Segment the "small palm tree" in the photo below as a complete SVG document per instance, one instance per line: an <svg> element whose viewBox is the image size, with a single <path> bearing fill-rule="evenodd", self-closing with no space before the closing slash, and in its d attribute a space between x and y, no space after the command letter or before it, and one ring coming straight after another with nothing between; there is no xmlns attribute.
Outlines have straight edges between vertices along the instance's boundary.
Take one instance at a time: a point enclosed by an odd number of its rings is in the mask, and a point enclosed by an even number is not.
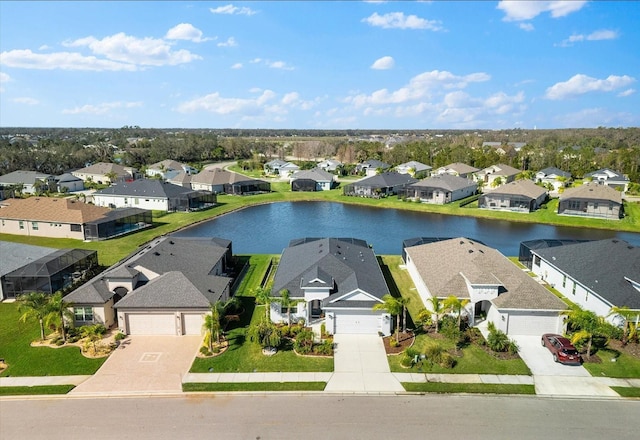
<svg viewBox="0 0 640 440"><path fill-rule="evenodd" d="M210 352L213 350L213 341L215 336L216 343L219 343L220 339L220 329L221 331L220 316L217 308L214 304L211 308L211 313L205 315L204 319L203 328L205 331L205 340L207 343Z"/></svg>
<svg viewBox="0 0 640 440"><path fill-rule="evenodd" d="M266 288L262 287L257 287L259 288L254 289L253 294L255 298L256 303L260 304L265 306L265 315L267 319L269 319L271 303L273 302L273 298L271 296L270 290Z"/></svg>
<svg viewBox="0 0 640 440"><path fill-rule="evenodd" d="M290 297L290 293L288 289L281 289L279 298L274 298L273 301L279 303L281 307L286 309L287 315L287 323L290 327L291 323L291 309L299 303L305 301L302 299L293 299Z"/></svg>
<svg viewBox="0 0 640 440"><path fill-rule="evenodd" d="M410 298L408 297L402 297L398 298L397 299L402 307L402 317L403 329L403 333L406 333L407 329L406 322L407 324L407 306L410 302Z"/></svg>
<svg viewBox="0 0 640 440"><path fill-rule="evenodd" d="M72 303L64 301L62 292L58 291L51 296L48 300L48 306L49 312L45 319L46 325L55 325L65 343L66 343L66 337L65 322L69 322L73 323L74 316L70 309Z"/></svg>
<svg viewBox="0 0 640 440"><path fill-rule="evenodd" d="M113 183L118 176L119 175L115 172L111 171L112 172L105 173L105 177L109 179L109 184Z"/></svg>
<svg viewBox="0 0 640 440"><path fill-rule="evenodd" d="M27 294L22 295L18 298L19 306L18 310L23 314L19 318L21 322L26 322L27 320L36 319L39 321L40 327L41 340L45 340L44 329L44 320L49 313L48 298L46 294L42 292L32 292Z"/></svg>
<svg viewBox="0 0 640 440"><path fill-rule="evenodd" d="M399 340L399 332L400 322L399 318L402 311L403 307L400 301L396 298L389 294L386 294L382 297L383 303L378 303L373 306L373 310L382 310L392 315L395 315L397 323L395 331L395 339L397 343Z"/></svg>
<svg viewBox="0 0 640 440"><path fill-rule="evenodd" d="M435 332L438 333L439 331L439 322L444 312L444 306L442 301L437 297L431 296L428 301L431 307L433 315L436 315L434 320L435 324Z"/></svg>
<svg viewBox="0 0 640 440"><path fill-rule="evenodd" d="M619 307L613 306L608 316L617 315L624 319L624 323L622 340L622 344L625 345L627 344L630 337L637 331L638 321L640 321L640 312L631 310L627 306ZM635 325L634 322L634 318L635 320Z"/></svg>
<svg viewBox="0 0 640 440"><path fill-rule="evenodd" d="M455 296L456 295L451 295L444 300L444 308L452 313L456 314L457 318L457 323L459 330L461 327L461 321L462 313L465 307L469 304L470 300L468 299L461 299Z"/></svg>
<svg viewBox="0 0 640 440"><path fill-rule="evenodd" d="M568 313L571 324L579 330L573 335L572 340L574 344L579 341L585 339L587 340L587 357L591 357L591 350L594 336L605 334L605 324L604 319L600 317L590 310L585 310L577 307Z"/></svg>
<svg viewBox="0 0 640 440"><path fill-rule="evenodd" d="M97 353L97 348L96 344L102 337L106 331L105 325L99 324L88 325L80 327L80 332L82 337L87 339L89 344L90 342L93 347L95 353Z"/></svg>

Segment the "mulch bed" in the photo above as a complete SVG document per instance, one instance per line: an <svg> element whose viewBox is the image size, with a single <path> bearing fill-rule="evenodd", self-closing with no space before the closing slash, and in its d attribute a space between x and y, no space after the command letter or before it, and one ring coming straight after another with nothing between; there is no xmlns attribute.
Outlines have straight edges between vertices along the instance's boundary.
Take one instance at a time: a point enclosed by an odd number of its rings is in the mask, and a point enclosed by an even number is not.
<svg viewBox="0 0 640 440"><path fill-rule="evenodd" d="M387 355L394 354L400 354L406 349L412 346L415 340L415 335L411 332L401 332L398 337L399 341L399 345L395 347L391 346L390 342L393 338L395 341L395 333L390 336L384 337L383 340L384 345Z"/></svg>

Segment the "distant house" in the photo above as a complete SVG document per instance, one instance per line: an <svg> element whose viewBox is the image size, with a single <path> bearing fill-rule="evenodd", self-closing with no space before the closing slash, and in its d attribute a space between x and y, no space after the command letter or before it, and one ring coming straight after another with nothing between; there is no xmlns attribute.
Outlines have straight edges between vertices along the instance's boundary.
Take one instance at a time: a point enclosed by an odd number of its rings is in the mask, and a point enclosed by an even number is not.
<svg viewBox="0 0 640 440"><path fill-rule="evenodd" d="M291 187L291 191L323 191L332 189L335 183L335 175L332 174L319 168L315 168L311 170L299 171L293 174L290 179Z"/></svg>
<svg viewBox="0 0 640 440"><path fill-rule="evenodd" d="M215 205L217 201L215 194L209 191L199 190L194 190L155 179L141 179L132 182L117 184L95 192L93 198L95 205L113 208L133 207L161 211L187 211L204 209Z"/></svg>
<svg viewBox="0 0 640 440"><path fill-rule="evenodd" d="M432 175L436 174L438 175L447 174L461 177L470 178L474 173L479 171L479 169L468 165L463 163L451 163L451 164L441 167L432 172Z"/></svg>
<svg viewBox="0 0 640 440"><path fill-rule="evenodd" d="M557 168L553 167L549 167L538 171L535 175L535 179L536 183L540 183L552 185L554 191L558 191L560 188L564 188L566 184L572 177L571 173L563 171Z"/></svg>
<svg viewBox="0 0 640 440"><path fill-rule="evenodd" d="M191 175L183 171L166 177L166 181L172 184L180 186L187 188L192 188L191 181Z"/></svg>
<svg viewBox="0 0 640 440"><path fill-rule="evenodd" d="M418 180L406 174L401 174L394 172L387 172L364 178L343 187L343 194L349 196L372 197L384 197L397 194L399 190L409 185L418 181Z"/></svg>
<svg viewBox="0 0 640 440"><path fill-rule="evenodd" d="M622 193L610 187L592 182L580 186L566 189L560 196L558 206L558 214L619 220L624 214L622 202Z"/></svg>
<svg viewBox="0 0 640 440"><path fill-rule="evenodd" d="M435 175L407 186L398 194L409 199L419 200L424 203L445 204L468 197L475 194L477 190L477 184L469 179L464 178L447 174Z"/></svg>
<svg viewBox="0 0 640 440"><path fill-rule="evenodd" d="M0 294L0 300L12 299L24 294L35 292L51 294L63 289L71 287L74 283L78 283L89 277L91 270L98 267L97 251L82 249L54 249L0 241Z"/></svg>
<svg viewBox="0 0 640 440"><path fill-rule="evenodd" d="M19 170L0 176L0 185L9 188L17 188L19 192L26 194L33 194L42 193L46 191L56 191L56 185L55 176L49 174L32 171L25 171Z"/></svg>
<svg viewBox="0 0 640 440"><path fill-rule="evenodd" d="M9 199L2 202L0 209L0 232L16 235L87 240L103 240L144 228L152 225L152 215L151 211L135 208L129 208L113 210L69 199L42 197L30 197L26 199Z"/></svg>
<svg viewBox="0 0 640 440"><path fill-rule="evenodd" d="M490 166L479 171L474 174L475 181L484 182L485 186L489 188L505 184L514 181L516 177L522 171L504 164L499 164Z"/></svg>
<svg viewBox="0 0 640 440"><path fill-rule="evenodd" d="M531 212L536 210L545 202L548 197L548 191L529 180L517 180L493 189L485 190L483 194L479 197L478 204L479 208L484 209L509 211L518 212Z"/></svg>
<svg viewBox="0 0 640 440"><path fill-rule="evenodd" d="M337 160L332 159L328 159L322 161L317 164L317 167L326 171L333 172L337 171L337 169L343 165L343 163Z"/></svg>
<svg viewBox="0 0 640 440"><path fill-rule="evenodd" d="M374 176L380 171L384 172L390 169L391 165L376 159L372 159L360 163L356 165L355 170L356 173L360 173L364 172L366 176Z"/></svg>
<svg viewBox="0 0 640 440"><path fill-rule="evenodd" d="M494 324L496 328L510 335L530 335L539 336L545 333L564 333L564 318L561 313L566 309L566 305L558 298L496 250L466 238L455 238L448 240L440 240L429 243L406 247L406 266L424 306L432 311L430 298L435 297L442 299L452 296L470 301L461 314L469 320L469 325L473 326L484 319Z"/></svg>
<svg viewBox="0 0 640 440"><path fill-rule="evenodd" d="M266 163L265 162L264 169L265 174L273 174L283 176L288 176L295 172L300 170L299 166L290 162L285 161L280 159L276 159Z"/></svg>
<svg viewBox="0 0 640 440"><path fill-rule="evenodd" d="M300 301L290 312L293 323L303 319L306 323L324 321L328 334L391 334L392 318L387 312L372 310L373 306L383 302L382 298L389 290L373 250L362 240L351 238L303 238L291 241L282 254L274 278L271 294L274 298L280 297L283 290L288 290L291 298ZM287 322L287 310L274 300L270 309L270 319L275 322Z"/></svg>
<svg viewBox="0 0 640 440"><path fill-rule="evenodd" d="M73 175L81 179L85 182L90 181L100 184L109 184L119 182L131 181L140 177L140 175L136 169L132 167L125 167L117 164L101 162L72 172Z"/></svg>
<svg viewBox="0 0 640 440"><path fill-rule="evenodd" d="M159 176L166 179L170 176L174 176L180 172L183 172L189 175L198 173L196 169L187 164L185 164L172 160L166 160L149 165L146 169L145 174L150 177Z"/></svg>
<svg viewBox="0 0 640 440"><path fill-rule="evenodd" d="M195 175L191 176L191 188L195 190L203 190L210 191L217 194L221 193L239 195L266 192L270 192L270 183L262 180L255 179L219 168L208 168Z"/></svg>
<svg viewBox="0 0 640 440"><path fill-rule="evenodd" d="M124 260L66 296L64 300L73 304L74 320L76 325L100 323L108 327L117 326L124 334L143 335L201 335L204 317L216 302L228 300L231 294L232 279L226 275L232 267L232 255L231 242L223 239L162 237L153 241Z"/></svg>
<svg viewBox="0 0 640 440"><path fill-rule="evenodd" d="M432 167L421 163L416 161L410 161L399 165L395 167L396 172L403 174L410 174L414 177L420 178L423 177L427 177L432 169Z"/></svg>
<svg viewBox="0 0 640 440"><path fill-rule="evenodd" d="M531 270L570 300L585 309L591 311L615 324L622 324L621 316L611 313L613 307L625 307L637 312L636 319L640 319L640 247L630 245L624 241L616 238L578 243L569 243L561 246L538 249L532 249L533 260Z"/></svg>
<svg viewBox="0 0 640 440"><path fill-rule="evenodd" d="M498 154L503 155L511 155L516 153L520 151L526 144L526 142L488 142L484 141L481 147L488 147L494 149Z"/></svg>
<svg viewBox="0 0 640 440"><path fill-rule="evenodd" d="M84 190L84 181L78 177L74 176L70 173L66 173L55 177L56 186L58 192L73 192L80 191Z"/></svg>
<svg viewBox="0 0 640 440"><path fill-rule="evenodd" d="M619 173L607 168L605 168L589 173L585 174L584 178L590 178L594 182L611 187L612 188L620 190L625 193L628 189L628 186L630 182L629 178Z"/></svg>

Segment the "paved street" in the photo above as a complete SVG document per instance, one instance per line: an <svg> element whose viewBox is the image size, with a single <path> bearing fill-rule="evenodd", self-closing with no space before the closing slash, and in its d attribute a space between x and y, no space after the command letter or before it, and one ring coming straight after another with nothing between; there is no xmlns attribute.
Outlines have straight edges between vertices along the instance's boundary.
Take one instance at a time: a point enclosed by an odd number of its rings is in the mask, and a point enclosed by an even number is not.
<svg viewBox="0 0 640 440"><path fill-rule="evenodd" d="M636 439L640 430L640 401L557 399L530 397L428 395L424 396L369 396L273 395L257 393L248 395L209 394L170 398L137 397L98 399L77 398L47 399L0 399L0 438L5 439L54 440L81 437L95 440L121 438L150 439L245 439L256 440L304 438L308 440L324 440L328 437L353 440L392 439L439 439L456 438L528 440L565 438L568 431L571 437L586 440L614 439L619 440Z"/></svg>

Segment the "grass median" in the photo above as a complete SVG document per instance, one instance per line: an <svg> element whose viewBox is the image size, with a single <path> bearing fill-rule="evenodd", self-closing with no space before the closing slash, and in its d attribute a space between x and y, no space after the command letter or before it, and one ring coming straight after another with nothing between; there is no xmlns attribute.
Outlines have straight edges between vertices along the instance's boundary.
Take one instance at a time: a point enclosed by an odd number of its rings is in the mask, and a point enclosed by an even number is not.
<svg viewBox="0 0 640 440"><path fill-rule="evenodd" d="M428 382L426 383L401 383L407 392L428 393L462 393L495 394L518 394L535 395L535 385L507 384L495 384L473 383L440 383Z"/></svg>
<svg viewBox="0 0 640 440"><path fill-rule="evenodd" d="M0 387L0 396L34 395L45 395L66 394L76 387L73 385L46 385L44 386L10 386Z"/></svg>
<svg viewBox="0 0 640 440"><path fill-rule="evenodd" d="M267 392L272 391L323 391L326 386L326 382L249 382L247 383L184 383L182 387L184 392L258 392L263 391Z"/></svg>

